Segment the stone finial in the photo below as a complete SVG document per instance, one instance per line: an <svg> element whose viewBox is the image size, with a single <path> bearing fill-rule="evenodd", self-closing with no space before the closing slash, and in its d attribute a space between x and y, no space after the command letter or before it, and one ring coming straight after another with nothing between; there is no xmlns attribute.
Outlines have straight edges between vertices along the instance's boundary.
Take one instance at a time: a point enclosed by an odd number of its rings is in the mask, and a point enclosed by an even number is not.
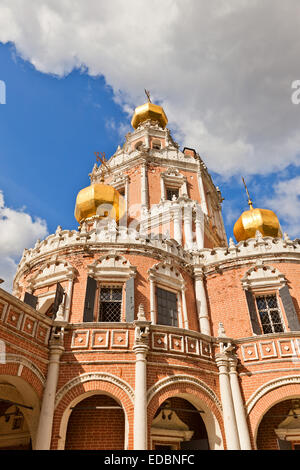
<svg viewBox="0 0 300 470"><path fill-rule="evenodd" d="M57 234L61 232L62 231L62 227L59 225L58 225L55 233Z"/></svg>
<svg viewBox="0 0 300 470"><path fill-rule="evenodd" d="M219 322L218 333L218 337L226 337L225 330L224 326L222 322Z"/></svg>
<svg viewBox="0 0 300 470"><path fill-rule="evenodd" d="M290 241L290 238L287 232L284 232L283 237L285 241Z"/></svg>
<svg viewBox="0 0 300 470"><path fill-rule="evenodd" d="M232 237L230 237L229 240L229 246L230 248L234 248L235 246L235 245L234 241Z"/></svg>
<svg viewBox="0 0 300 470"><path fill-rule="evenodd" d="M143 304L140 304L138 310L138 320L141 321L146 321L145 313Z"/></svg>

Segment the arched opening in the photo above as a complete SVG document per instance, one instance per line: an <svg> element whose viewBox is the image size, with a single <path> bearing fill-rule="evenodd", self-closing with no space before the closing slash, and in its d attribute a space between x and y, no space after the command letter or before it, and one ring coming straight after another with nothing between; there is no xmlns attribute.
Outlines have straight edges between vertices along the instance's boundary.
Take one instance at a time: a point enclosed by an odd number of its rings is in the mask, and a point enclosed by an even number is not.
<svg viewBox="0 0 300 470"><path fill-rule="evenodd" d="M125 417L123 409L119 403L111 397L103 394L95 394L82 400L73 408L68 422L65 445L65 450L120 450L124 449L125 432Z"/></svg>
<svg viewBox="0 0 300 470"><path fill-rule="evenodd" d="M30 450L32 449L30 432L25 418L21 410L20 406L11 403L0 399L0 450Z"/></svg>
<svg viewBox="0 0 300 470"><path fill-rule="evenodd" d="M4 375L0 377L0 450L31 450L34 446L36 434L39 412L39 402L37 397L30 385L20 378Z"/></svg>
<svg viewBox="0 0 300 470"><path fill-rule="evenodd" d="M266 412L261 421L258 429L256 442L258 450L300 450L300 397L298 398L293 398L279 402L273 406Z"/></svg>
<svg viewBox="0 0 300 470"><path fill-rule="evenodd" d="M199 410L187 400L179 397L171 397L164 401L157 411L152 422L151 429L151 446L153 450L178 450L183 449L200 450L209 450L209 445L208 436L205 424L201 416L203 410Z"/></svg>

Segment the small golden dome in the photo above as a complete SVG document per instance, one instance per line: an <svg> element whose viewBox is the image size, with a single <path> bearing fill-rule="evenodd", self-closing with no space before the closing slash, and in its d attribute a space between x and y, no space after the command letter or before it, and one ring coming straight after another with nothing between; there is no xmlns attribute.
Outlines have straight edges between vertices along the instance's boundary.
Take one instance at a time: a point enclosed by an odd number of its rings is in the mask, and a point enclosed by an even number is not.
<svg viewBox="0 0 300 470"><path fill-rule="evenodd" d="M235 224L233 230L234 235L237 241L237 242L251 238L255 238L256 231L259 231L264 237L268 236L273 237L281 237L282 235L279 221L275 213L271 210L255 208L253 209L251 205L249 210L243 212Z"/></svg>
<svg viewBox="0 0 300 470"><path fill-rule="evenodd" d="M125 200L117 190L111 186L103 183L96 184L93 184L79 191L76 200L75 213L74 213L76 220L80 223L85 219L97 215L101 217L111 217L117 221L125 214Z"/></svg>
<svg viewBox="0 0 300 470"><path fill-rule="evenodd" d="M147 120L157 121L163 129L166 127L168 120L164 111L162 107L158 105L154 104L150 102L150 101L136 108L131 122L132 127L135 129L143 122Z"/></svg>

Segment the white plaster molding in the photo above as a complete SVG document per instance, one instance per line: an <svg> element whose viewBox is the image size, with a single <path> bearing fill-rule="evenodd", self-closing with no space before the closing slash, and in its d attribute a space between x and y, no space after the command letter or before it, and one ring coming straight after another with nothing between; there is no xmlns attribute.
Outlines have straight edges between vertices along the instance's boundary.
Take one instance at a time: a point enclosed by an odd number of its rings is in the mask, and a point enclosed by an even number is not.
<svg viewBox="0 0 300 470"><path fill-rule="evenodd" d="M44 375L38 367L31 361L29 359L19 355L15 354L7 353L5 357L5 364L12 363L27 367L38 379L41 383L44 388L46 381L46 379Z"/></svg>
<svg viewBox="0 0 300 470"><path fill-rule="evenodd" d="M125 392L133 404L134 402L134 392L132 388L128 383L116 376L112 374L103 372L91 372L82 374L72 379L68 382L57 392L55 402L55 407L57 407L59 403L66 394L73 388L78 385L88 382L92 381L107 382L114 384Z"/></svg>
<svg viewBox="0 0 300 470"><path fill-rule="evenodd" d="M245 406L246 408L247 414L249 414L257 402L265 395L269 392L277 388L287 385L300 384L300 375L291 375L289 376L281 377L269 381L258 388L251 396L247 401Z"/></svg>
<svg viewBox="0 0 300 470"><path fill-rule="evenodd" d="M277 290L286 285L286 280L284 274L280 273L278 269L268 265L265 265L262 261L258 259L256 265L247 270L247 271L241 280L244 289L249 289L256 292L263 292L270 289L275 289Z"/></svg>
<svg viewBox="0 0 300 470"><path fill-rule="evenodd" d="M129 261L126 258L119 254L108 255L101 256L101 257L92 264L88 266L89 269L88 274L92 276L95 279L100 281L104 280L116 279L125 280L136 276L136 267L131 265Z"/></svg>
<svg viewBox="0 0 300 470"><path fill-rule="evenodd" d="M156 394L163 389L171 385L176 385L180 383L184 383L191 384L195 386L203 392L210 397L217 407L220 412L222 412L222 407L220 402L218 398L214 392L209 386L199 379L192 376L181 374L183 375L172 375L174 376L164 378L155 383L148 391L147 395L147 399L148 405Z"/></svg>
<svg viewBox="0 0 300 470"><path fill-rule="evenodd" d="M74 279L78 271L66 260L53 259L44 264L39 270L37 274L32 277L29 282L29 287L33 290L66 280L70 279Z"/></svg>

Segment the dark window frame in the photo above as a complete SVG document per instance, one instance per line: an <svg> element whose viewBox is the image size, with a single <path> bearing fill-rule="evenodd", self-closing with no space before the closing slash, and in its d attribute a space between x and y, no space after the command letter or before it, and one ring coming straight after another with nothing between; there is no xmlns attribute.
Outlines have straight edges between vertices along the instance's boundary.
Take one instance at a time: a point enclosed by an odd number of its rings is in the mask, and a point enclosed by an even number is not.
<svg viewBox="0 0 300 470"><path fill-rule="evenodd" d="M98 287L97 318L96 322L101 322L118 323L122 322L123 311L124 295L124 284L116 283L99 283ZM121 294L119 299L113 299L113 289L115 292L120 291ZM114 318L109 320L109 317ZM108 295L108 290L110 292Z"/></svg>
<svg viewBox="0 0 300 470"><path fill-rule="evenodd" d="M179 311L178 292L169 289L164 286L157 285L155 291L156 307L157 325L161 325L178 327L179 323ZM168 314L172 311L171 315ZM176 309L174 307L176 303ZM161 320L165 319L165 321ZM169 310L169 312L166 311Z"/></svg>
<svg viewBox="0 0 300 470"><path fill-rule="evenodd" d="M286 331L284 319L277 292L272 292L254 293L255 306L257 311L258 320L263 334L274 334L283 333ZM272 303L275 299L277 305L273 306ZM279 321L275 321L276 319L276 315L279 319Z"/></svg>

